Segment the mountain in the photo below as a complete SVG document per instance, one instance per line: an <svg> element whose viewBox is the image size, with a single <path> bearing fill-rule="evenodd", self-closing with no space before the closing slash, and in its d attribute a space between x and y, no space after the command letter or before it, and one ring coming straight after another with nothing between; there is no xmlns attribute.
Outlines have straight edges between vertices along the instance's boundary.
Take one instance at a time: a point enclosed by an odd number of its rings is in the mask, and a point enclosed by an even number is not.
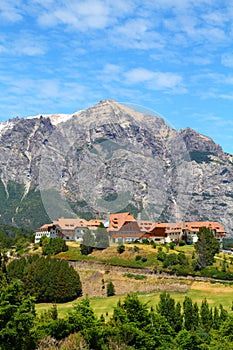
<svg viewBox="0 0 233 350"><path fill-rule="evenodd" d="M36 227L60 216L72 217L78 215L88 218L98 215L107 216L109 212L115 212L128 210L140 218L158 221L208 220L221 222L230 234L233 226L233 156L223 152L222 148L211 139L191 129L175 130L166 124L162 118L137 111L111 100L104 100L91 108L68 115L40 115L24 119L16 118L0 124L0 223L11 223L21 226Z"/></svg>

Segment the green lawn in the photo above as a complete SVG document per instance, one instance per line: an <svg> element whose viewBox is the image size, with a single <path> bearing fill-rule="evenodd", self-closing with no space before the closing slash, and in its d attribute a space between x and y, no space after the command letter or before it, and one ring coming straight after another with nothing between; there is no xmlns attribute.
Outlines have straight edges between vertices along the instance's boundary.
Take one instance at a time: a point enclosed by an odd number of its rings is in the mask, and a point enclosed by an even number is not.
<svg viewBox="0 0 233 350"><path fill-rule="evenodd" d="M222 284L218 283L212 284L208 282L194 282L193 284L187 293L170 292L171 296L177 301L179 301L182 303L186 295L192 298L193 302L197 302L200 306L201 301L205 298L207 299L209 304L211 307L218 306L221 304L230 312L233 300L233 285ZM123 300L125 296L112 296L114 297L99 298L101 297L91 298L90 301L92 306L97 316L103 315L106 316L106 314L111 315L113 311L114 306L116 306L119 299ZM159 300L160 291L155 293L147 294L138 294L140 299L144 303L148 303L149 308L151 306L155 307ZM67 312L71 310L75 302L76 301L57 305L58 311L60 316L64 316ZM53 304L37 304L36 307L37 312L42 312L42 311L50 308Z"/></svg>

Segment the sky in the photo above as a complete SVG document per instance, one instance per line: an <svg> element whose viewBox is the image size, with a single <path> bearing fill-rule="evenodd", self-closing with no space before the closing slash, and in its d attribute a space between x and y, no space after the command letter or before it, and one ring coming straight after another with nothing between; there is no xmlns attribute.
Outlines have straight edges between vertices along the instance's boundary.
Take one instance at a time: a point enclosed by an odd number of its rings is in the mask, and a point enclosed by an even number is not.
<svg viewBox="0 0 233 350"><path fill-rule="evenodd" d="M222 146L224 151L233 154L233 2L228 0L85 0L0 0L0 121L18 116L23 117L40 114L72 113L92 106L101 100L113 99L119 102L136 104L152 110L165 118L169 125L177 129L190 127L209 137Z"/></svg>

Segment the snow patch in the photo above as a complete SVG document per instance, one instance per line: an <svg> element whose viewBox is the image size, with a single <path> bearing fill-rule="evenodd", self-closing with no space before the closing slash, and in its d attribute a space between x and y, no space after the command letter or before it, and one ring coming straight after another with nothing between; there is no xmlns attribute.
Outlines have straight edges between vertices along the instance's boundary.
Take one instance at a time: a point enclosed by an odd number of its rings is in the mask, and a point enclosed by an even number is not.
<svg viewBox="0 0 233 350"><path fill-rule="evenodd" d="M6 121L1 123L0 124L0 135L1 135L6 131L13 128L13 127L15 123L12 121Z"/></svg>
<svg viewBox="0 0 233 350"><path fill-rule="evenodd" d="M50 119L52 124L55 125L59 124L63 122L65 122L72 118L74 114L37 114L39 115L31 116L27 117L27 119L39 119L41 116L45 118L49 118Z"/></svg>

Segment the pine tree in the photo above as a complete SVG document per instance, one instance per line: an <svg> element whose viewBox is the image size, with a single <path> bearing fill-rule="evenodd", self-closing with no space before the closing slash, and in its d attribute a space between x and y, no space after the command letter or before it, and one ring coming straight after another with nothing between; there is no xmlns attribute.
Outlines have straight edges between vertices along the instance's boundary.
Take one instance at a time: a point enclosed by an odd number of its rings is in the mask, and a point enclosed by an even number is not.
<svg viewBox="0 0 233 350"><path fill-rule="evenodd" d="M107 231L103 224L97 228L97 229L95 233L95 240L96 242L95 247L98 249L107 249L105 248L109 247L109 236Z"/></svg>
<svg viewBox="0 0 233 350"><path fill-rule="evenodd" d="M206 297L202 302L200 310L201 322L202 325L205 330L208 331L211 329L213 321L212 316L212 311L213 310L209 309L208 301L207 303Z"/></svg>
<svg viewBox="0 0 233 350"><path fill-rule="evenodd" d="M23 291L23 286L21 282L17 280L15 280L2 290L0 297L0 346L1 350L8 350L33 349L35 344L32 333L32 328L34 324L35 315L35 307L33 299L30 297L25 297Z"/></svg>
<svg viewBox="0 0 233 350"><path fill-rule="evenodd" d="M220 322L222 323L226 320L228 316L228 312L224 309L222 305L220 303L219 309L220 307L220 316L219 314Z"/></svg>
<svg viewBox="0 0 233 350"><path fill-rule="evenodd" d="M212 231L210 228L202 227L199 231L198 236L198 240L195 244L195 247L197 255L197 265L199 269L204 269L205 267L213 264L215 254L219 252L220 246L218 241L214 236Z"/></svg>
<svg viewBox="0 0 233 350"><path fill-rule="evenodd" d="M93 252L95 245L95 239L91 232L88 229L84 234L82 244L80 244L80 248L81 254L86 255L91 254Z"/></svg>
<svg viewBox="0 0 233 350"><path fill-rule="evenodd" d="M166 292L162 292L164 293L160 294L160 300L156 308L158 313L166 318L169 323L173 328L174 326L174 321L176 317L175 306L175 302L173 298L171 298L170 294Z"/></svg>
<svg viewBox="0 0 233 350"><path fill-rule="evenodd" d="M220 321L219 311L217 307L214 307L213 320L213 326L212 324L213 329L217 330L219 329L221 320Z"/></svg>
<svg viewBox="0 0 233 350"><path fill-rule="evenodd" d="M176 306L175 307L175 314L174 323L173 327L176 333L179 333L177 332L181 331L183 323L183 316L181 310L181 306L180 302L177 302Z"/></svg>
<svg viewBox="0 0 233 350"><path fill-rule="evenodd" d="M192 299L186 296L183 303L184 319L184 327L187 331L192 330L194 329L193 320L193 308Z"/></svg>
<svg viewBox="0 0 233 350"><path fill-rule="evenodd" d="M195 302L193 306L193 329L196 330L198 329L199 325L199 309L197 303Z"/></svg>
<svg viewBox="0 0 233 350"><path fill-rule="evenodd" d="M115 294L115 289L114 285L112 281L110 281L107 285L107 294L108 298L110 296L114 296Z"/></svg>

